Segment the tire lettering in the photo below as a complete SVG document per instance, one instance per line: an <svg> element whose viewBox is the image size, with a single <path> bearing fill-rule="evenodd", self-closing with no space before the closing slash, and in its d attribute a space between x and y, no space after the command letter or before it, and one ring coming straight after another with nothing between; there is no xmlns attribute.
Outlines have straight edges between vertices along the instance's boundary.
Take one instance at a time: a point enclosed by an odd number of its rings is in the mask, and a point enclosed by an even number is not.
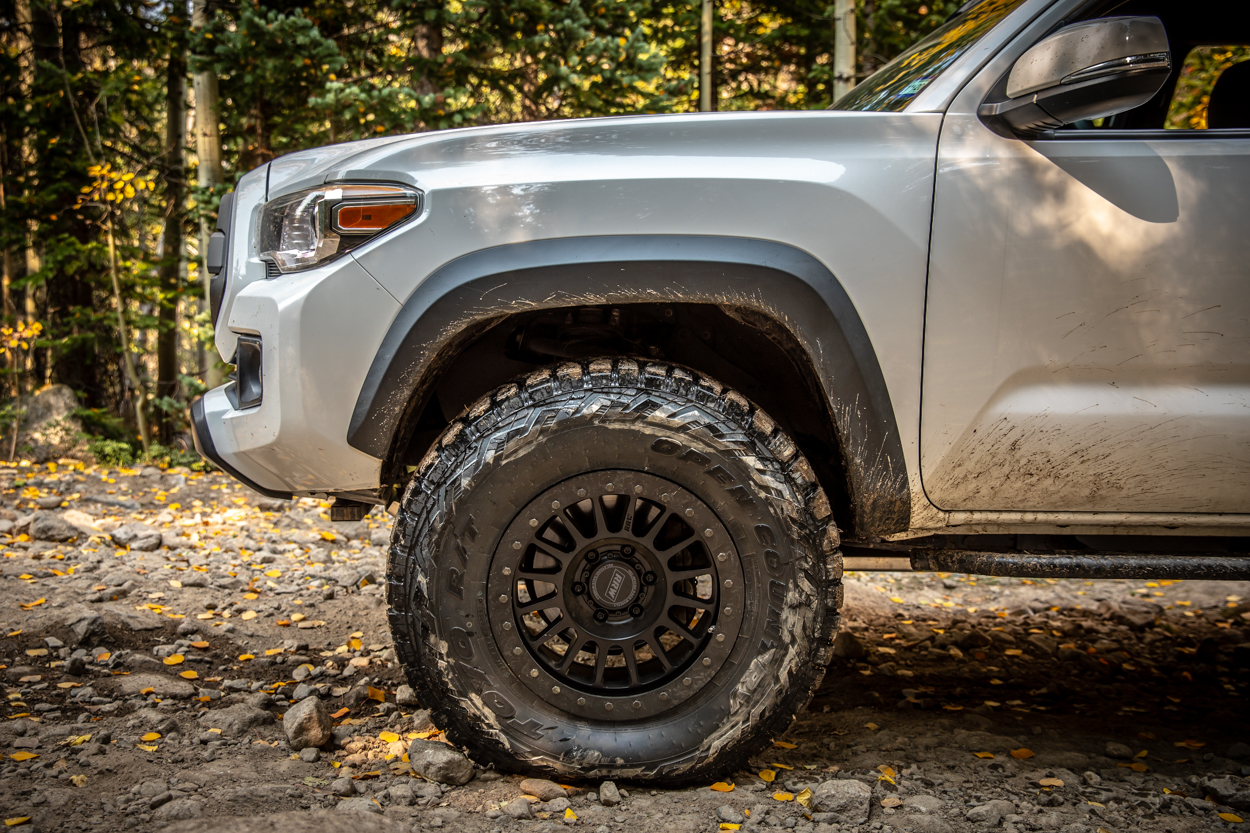
<svg viewBox="0 0 1250 833"><path fill-rule="evenodd" d="M464 597L464 585L465 575L462 570L453 567L448 569L447 576L447 590L458 599L463 601Z"/></svg>
<svg viewBox="0 0 1250 833"><path fill-rule="evenodd" d="M531 718L522 723L514 719L507 722L509 728L518 733L534 740L540 740L546 731L554 727L543 727L541 723Z"/></svg>
<svg viewBox="0 0 1250 833"><path fill-rule="evenodd" d="M515 707L509 701L496 691L491 690L482 694L482 698L485 705L493 711L499 719L508 720L516 715Z"/></svg>

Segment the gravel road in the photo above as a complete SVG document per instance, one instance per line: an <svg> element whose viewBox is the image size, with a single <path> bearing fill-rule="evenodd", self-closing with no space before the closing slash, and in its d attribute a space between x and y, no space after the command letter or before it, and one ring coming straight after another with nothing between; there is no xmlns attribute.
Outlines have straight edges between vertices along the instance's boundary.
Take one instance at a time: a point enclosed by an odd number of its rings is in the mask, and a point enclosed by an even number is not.
<svg viewBox="0 0 1250 833"><path fill-rule="evenodd" d="M0 467L0 664L6 700L0 723L0 813L17 830L302 832L342 825L360 833L445 829L478 833L584 828L595 833L782 829L831 831L1059 831L1063 833L1250 830L1250 735L1246 696L1250 667L1250 583L1031 581L939 574L848 574L846 625L821 692L772 748L723 782L676 791L625 783L551 784L480 769L445 742L404 681L390 645L382 587L390 519L379 511L359 524L330 524L326 503L268 501L222 476L179 469L108 470L63 463Z"/></svg>

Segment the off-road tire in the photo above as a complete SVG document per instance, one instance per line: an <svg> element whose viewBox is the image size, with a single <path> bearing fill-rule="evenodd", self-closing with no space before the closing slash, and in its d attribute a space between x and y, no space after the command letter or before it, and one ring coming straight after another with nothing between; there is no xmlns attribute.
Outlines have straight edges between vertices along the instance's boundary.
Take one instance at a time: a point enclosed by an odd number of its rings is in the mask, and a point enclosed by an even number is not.
<svg viewBox="0 0 1250 833"><path fill-rule="evenodd" d="M789 726L821 683L842 601L840 540L826 496L794 443L769 417L736 392L683 366L614 357L545 368L490 392L454 421L425 456L403 494L392 537L388 570L389 617L397 652L420 703L431 709L433 722L478 762L498 769L571 777L688 782L731 771ZM587 544L582 555L549 557L563 572L560 614L579 624L543 647L531 647L534 614L519 612L542 595L542 581L528 583L547 543L581 536L576 520L608 541L613 523L622 523L614 543ZM663 645L611 649L608 636L568 655L578 636L628 620L636 613L681 618ZM636 551L625 534L644 529L645 512L671 532L638 532ZM671 542L690 531L696 536L666 563ZM669 589L691 600L692 607L664 607ZM622 593L636 593L637 603L627 609L614 607ZM607 668L629 650L628 668ZM658 564L696 565L665 573ZM607 520L610 512L627 512L622 522Z"/></svg>

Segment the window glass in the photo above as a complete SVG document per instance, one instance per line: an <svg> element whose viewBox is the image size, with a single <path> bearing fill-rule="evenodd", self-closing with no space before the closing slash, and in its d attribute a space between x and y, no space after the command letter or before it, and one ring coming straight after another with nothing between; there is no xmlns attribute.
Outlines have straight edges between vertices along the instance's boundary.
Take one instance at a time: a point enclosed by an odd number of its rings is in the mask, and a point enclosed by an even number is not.
<svg viewBox="0 0 1250 833"><path fill-rule="evenodd" d="M831 109L867 111L898 111L903 109L942 72L972 47L1023 0L974 0L963 7L945 23L869 77L832 105Z"/></svg>
<svg viewBox="0 0 1250 833"><path fill-rule="evenodd" d="M1221 73L1233 65L1250 59L1250 46L1203 46L1192 49L1187 55L1181 68L1164 127L1171 129L1207 129L1207 107L1212 90Z"/></svg>

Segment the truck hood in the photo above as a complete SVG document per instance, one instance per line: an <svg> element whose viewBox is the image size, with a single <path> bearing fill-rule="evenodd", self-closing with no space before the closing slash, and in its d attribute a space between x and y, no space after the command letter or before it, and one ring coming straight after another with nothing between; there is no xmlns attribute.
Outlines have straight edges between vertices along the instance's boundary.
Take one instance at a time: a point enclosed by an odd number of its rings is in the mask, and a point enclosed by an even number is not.
<svg viewBox="0 0 1250 833"><path fill-rule="evenodd" d="M671 162L683 157L749 158L760 154L763 147L792 144L799 148L818 136L820 145L837 138L843 124L848 140L859 142L879 124L879 141L890 142L904 114L833 111L769 111L761 112L701 113L598 118L475 127L359 141L292 153L270 163L267 199L337 181L381 181L403 183L422 188L512 184L538 178L548 181L562 179L560 171L585 170L582 165L564 166L573 156L589 162L588 157L636 157L640 166L659 156Z"/></svg>

